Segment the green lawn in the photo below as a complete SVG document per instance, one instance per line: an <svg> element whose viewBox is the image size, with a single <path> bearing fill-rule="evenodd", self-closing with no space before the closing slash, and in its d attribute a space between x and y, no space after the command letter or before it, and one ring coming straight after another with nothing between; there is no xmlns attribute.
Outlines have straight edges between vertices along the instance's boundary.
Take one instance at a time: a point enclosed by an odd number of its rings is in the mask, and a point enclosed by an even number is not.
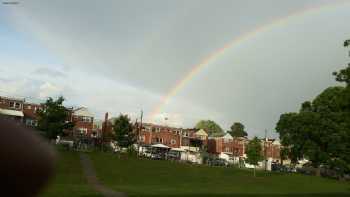
<svg viewBox="0 0 350 197"><path fill-rule="evenodd" d="M117 191L125 192L131 196L193 196L197 197L214 196L267 196L265 197L284 196L350 196L350 183L337 181L323 178L293 174L283 174L258 172L258 177L253 177L252 172L248 170L243 170L231 168L198 166L194 166L163 161L139 160L135 158L123 159L118 159L115 155L107 153L96 153L88 153L95 166L99 179L107 186ZM56 177L52 180L50 185L45 190L41 196L46 197L80 196L91 197L101 196L88 185L84 177L80 163L79 153L60 151Z"/></svg>
<svg viewBox="0 0 350 197"><path fill-rule="evenodd" d="M231 168L214 167L185 165L166 161L139 160L135 158L123 159L118 159L115 155L106 153L91 153L90 156L94 163L99 179L107 186L117 191L125 192L132 196L322 196L350 196L350 183L337 181L323 178L293 174L289 174L269 173L259 172L257 177L253 177L252 172L248 170L243 170Z"/></svg>
<svg viewBox="0 0 350 197"><path fill-rule="evenodd" d="M47 188L43 192L42 197L60 197L73 196L96 197L101 196L94 191L87 183L84 176L80 163L79 153L73 152L59 151L58 156L59 156L56 169L56 175L51 181Z"/></svg>

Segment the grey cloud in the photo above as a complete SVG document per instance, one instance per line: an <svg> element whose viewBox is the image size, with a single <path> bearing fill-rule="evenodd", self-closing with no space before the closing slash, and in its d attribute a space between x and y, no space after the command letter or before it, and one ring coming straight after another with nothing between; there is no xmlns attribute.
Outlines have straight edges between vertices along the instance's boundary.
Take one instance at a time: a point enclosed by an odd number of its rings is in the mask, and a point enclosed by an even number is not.
<svg viewBox="0 0 350 197"><path fill-rule="evenodd" d="M82 73L96 76L95 84L113 89L113 86L101 84L98 77L128 84L137 89L128 91L119 88L105 97L98 94L98 87L91 92L74 97L74 101L103 110L113 105L113 111L137 111L141 108L145 108L149 111L160 102L158 96L164 95L200 61L235 38L267 23L309 7L315 7L327 3L333 3L342 1L319 0L287 1L276 0L256 1L237 1L225 0L219 1L185 0L175 1L156 0L152 1L63 1L46 2L42 1L26 1L13 11L15 23L28 30L54 54L73 69L79 70L81 74L77 73L81 78ZM164 107L163 113L182 114L185 126L193 126L196 120L212 118L228 129L232 121L241 121L246 124L248 131L252 134L262 134L264 129L272 130L280 113L297 110L300 102L310 99L325 87L334 84L330 73L344 63L346 54L342 51L341 44L350 30L344 19L349 17L348 6L311 13L306 17L300 17L277 26L266 32L261 33L238 46L231 49L207 66L182 89L173 101ZM142 90L154 93L153 98L150 94L140 92ZM101 88L107 95L108 89ZM82 88L77 86L74 90Z"/></svg>

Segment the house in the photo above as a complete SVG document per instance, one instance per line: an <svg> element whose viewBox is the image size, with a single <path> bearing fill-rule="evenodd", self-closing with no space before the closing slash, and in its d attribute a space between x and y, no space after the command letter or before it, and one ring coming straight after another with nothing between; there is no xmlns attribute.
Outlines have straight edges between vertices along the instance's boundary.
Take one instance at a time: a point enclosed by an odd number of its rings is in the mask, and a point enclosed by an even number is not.
<svg viewBox="0 0 350 197"><path fill-rule="evenodd" d="M100 137L102 136L103 122L102 120L95 120L93 121L92 136L95 137Z"/></svg>
<svg viewBox="0 0 350 197"><path fill-rule="evenodd" d="M141 145L148 145L152 144L159 143L166 145L172 148L179 148L186 147L186 148L190 147L194 150L200 150L198 149L208 145L207 144L208 138L208 134L204 130L192 129L193 128L188 129L178 128L166 126L158 125L150 123L143 123L141 131L138 132L138 143Z"/></svg>
<svg viewBox="0 0 350 197"><path fill-rule="evenodd" d="M138 140L139 144L144 145L156 144L158 143L163 144L172 148L179 148L181 144L181 136L182 130L178 128L176 128L164 126L148 123L142 123L142 128L138 135Z"/></svg>
<svg viewBox="0 0 350 197"><path fill-rule="evenodd" d="M89 137L93 137L93 132L92 134L93 129L93 125L94 117L92 113L85 107L81 107L74 110L72 110L71 119L71 120L74 124L74 126L73 131L74 135L80 134L78 135L83 135Z"/></svg>
<svg viewBox="0 0 350 197"><path fill-rule="evenodd" d="M220 134L215 134L211 135L208 139L208 152L212 154L213 154L227 158L229 157L234 160L245 157L245 148L248 141L246 138L242 137L233 137L228 133L218 133Z"/></svg>
<svg viewBox="0 0 350 197"><path fill-rule="evenodd" d="M19 123L22 123L23 121L24 114L23 113L23 106L25 101L24 99L7 97L2 97L1 95L0 100L0 116L1 114L4 118L13 120Z"/></svg>
<svg viewBox="0 0 350 197"><path fill-rule="evenodd" d="M268 160L270 160L274 162L279 162L280 160L280 153L281 145L279 141L275 139L270 139L266 138L261 140L262 151L262 155Z"/></svg>
<svg viewBox="0 0 350 197"><path fill-rule="evenodd" d="M37 126L38 122L38 115L37 113L38 111L43 109L44 108L43 105L32 103L24 103L23 108L24 118L23 123L28 126L33 127Z"/></svg>

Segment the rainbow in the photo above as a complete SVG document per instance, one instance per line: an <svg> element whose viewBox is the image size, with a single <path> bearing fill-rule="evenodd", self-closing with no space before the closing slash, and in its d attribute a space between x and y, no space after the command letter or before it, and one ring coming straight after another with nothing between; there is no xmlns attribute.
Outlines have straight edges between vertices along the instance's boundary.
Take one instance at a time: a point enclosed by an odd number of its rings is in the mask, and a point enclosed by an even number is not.
<svg viewBox="0 0 350 197"><path fill-rule="evenodd" d="M170 100L173 97L188 84L190 80L200 73L200 71L213 62L221 56L227 51L232 48L253 38L262 33L267 32L275 27L287 24L291 19L295 19L299 17L304 17L305 15L314 14L318 12L325 11L326 9L330 9L341 6L350 2L348 1L339 1L341 2L324 4L312 7L305 8L292 13L281 18L276 19L271 22L257 27L253 30L239 36L235 38L221 48L210 54L202 60L197 64L191 67L191 70L172 87L169 92L160 99L160 102L148 116L148 120L155 120L157 115L159 115L163 108Z"/></svg>

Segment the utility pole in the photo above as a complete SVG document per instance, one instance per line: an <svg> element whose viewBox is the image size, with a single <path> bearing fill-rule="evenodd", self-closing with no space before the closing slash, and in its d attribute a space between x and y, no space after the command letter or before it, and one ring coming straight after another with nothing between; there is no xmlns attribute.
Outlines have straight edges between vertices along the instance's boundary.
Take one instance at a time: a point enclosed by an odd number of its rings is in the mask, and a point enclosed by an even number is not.
<svg viewBox="0 0 350 197"><path fill-rule="evenodd" d="M141 110L140 121L139 133L139 135L142 130L142 126L143 116L143 110Z"/></svg>
<svg viewBox="0 0 350 197"><path fill-rule="evenodd" d="M267 155L267 148L266 144L268 139L267 138L267 131L265 128L265 132L264 147L264 151L265 165L265 171L267 171L267 162L268 164Z"/></svg>

